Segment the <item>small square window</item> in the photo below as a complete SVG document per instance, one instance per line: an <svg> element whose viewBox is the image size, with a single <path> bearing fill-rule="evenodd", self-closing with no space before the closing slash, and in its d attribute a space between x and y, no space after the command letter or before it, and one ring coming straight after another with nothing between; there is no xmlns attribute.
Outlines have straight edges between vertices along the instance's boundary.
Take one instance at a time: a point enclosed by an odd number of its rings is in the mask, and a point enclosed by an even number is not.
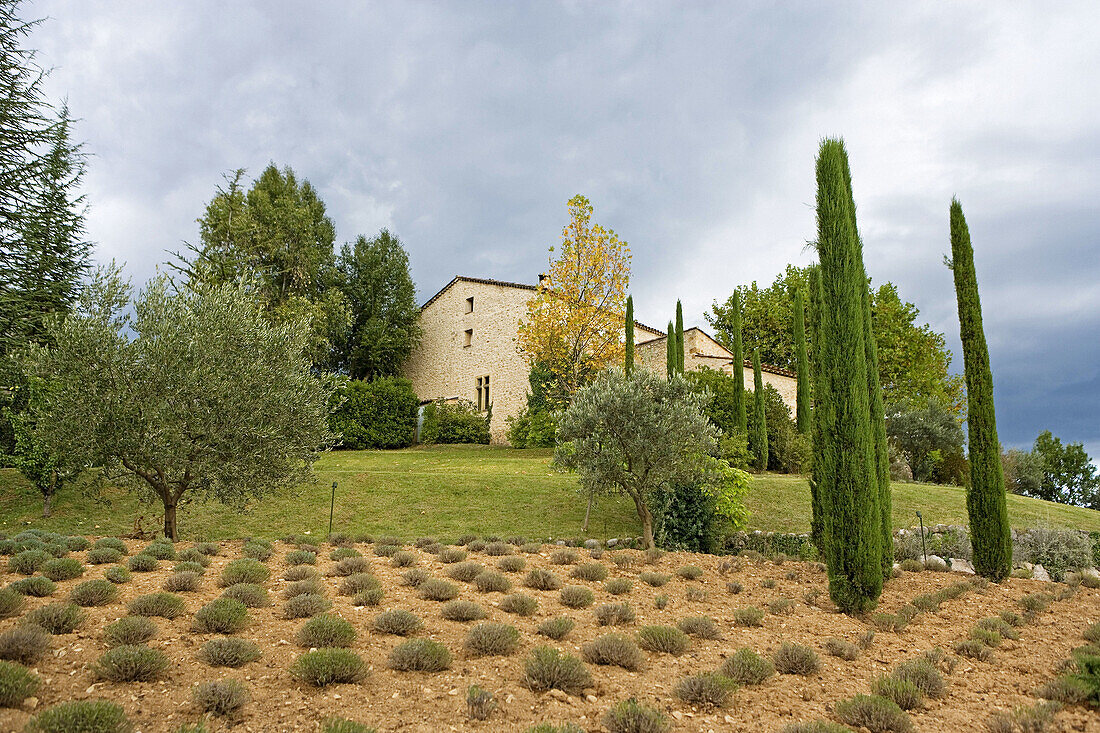
<svg viewBox="0 0 1100 733"><path fill-rule="evenodd" d="M473 329L467 329L464 333L464 347L469 347L472 345L472 341Z"/></svg>
<svg viewBox="0 0 1100 733"><path fill-rule="evenodd" d="M465 312L468 314L473 312L474 308L474 297L473 296L466 298L466 308Z"/></svg>

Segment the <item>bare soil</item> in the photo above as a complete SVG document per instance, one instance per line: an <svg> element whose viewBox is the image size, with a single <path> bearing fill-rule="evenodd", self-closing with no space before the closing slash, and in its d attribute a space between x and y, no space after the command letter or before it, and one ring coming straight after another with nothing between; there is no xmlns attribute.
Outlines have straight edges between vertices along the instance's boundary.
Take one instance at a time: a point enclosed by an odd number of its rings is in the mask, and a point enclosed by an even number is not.
<svg viewBox="0 0 1100 733"><path fill-rule="evenodd" d="M460 597L484 605L490 620L512 624L522 633L520 650L508 657L467 658L462 643L470 624L443 620L439 603L418 599L415 589L399 585L403 568L393 568L387 558L373 557L370 545L357 544L383 582L386 595L380 607L357 607L336 592L341 579L328 576L331 546L323 545L317 563L336 613L352 622L359 633L352 647L373 669L365 682L317 689L296 681L287 671L301 652L293 640L304 620L282 619L285 555L295 547L276 542L268 587L274 606L250 611L251 624L239 635L259 643L264 656L240 669L210 668L195 658L201 644L214 636L190 631L194 612L221 592L216 581L224 565L241 555L241 542L222 542L197 592L183 593L189 613L174 620L155 618L160 633L149 644L168 653L172 665L160 681L149 683L97 682L90 667L104 650L103 628L125 614L128 600L160 589L175 562L163 560L157 572L135 573L115 603L88 611L88 618L74 634L54 637L54 646L35 670L45 679L38 696L17 709L0 709L0 731L20 730L36 711L67 700L104 698L121 703L140 732L170 731L203 718L190 699L190 686L207 679L236 678L248 685L253 698L236 720L211 719L211 731L318 731L324 719L338 715L389 731L521 731L538 721L574 722L587 731L604 731L599 721L610 706L631 696L674 717L674 731L776 731L795 720L830 719L834 703L858 693L868 693L873 679L936 646L950 651L978 619L1007 610L1022 612L1017 601L1029 592L1063 587L1038 581L1015 579L945 602L938 612L920 614L900 633L879 631L872 646L851 663L825 654L822 644L829 636L855 641L870 628L869 621L838 614L828 603L825 574L816 563L732 559L739 567L721 573L723 558L672 552L650 566L636 550L637 564L621 570L604 555L610 576L635 578L633 589L623 596L608 595L602 584L568 578L570 567L550 564L551 545L526 556L528 567L548 568L568 583L591 587L597 598L592 608L576 610L561 605L557 592L522 588L523 573L509 574L518 590L538 598L539 610L524 619L499 610L500 593L481 593L471 584L461 583ZM988 663L961 658L948 679L948 694L910 713L918 731L980 731L993 711L1038 703L1033 690L1059 674L1059 665L1081 641L1083 628L1100 620L1100 590L1080 588L1073 598L1056 602L1020 630L1020 641L1004 640ZM717 620L724 636L718 640L693 639L690 651L678 657L646 652L647 665L639 672L588 664L595 685L580 696L533 693L522 685L524 661L531 649L547 642L580 657L583 644L610 630L628 631L646 624L674 625L683 617L705 615ZM744 646L766 656L787 640L818 649L823 667L813 676L776 675L760 686L738 689L726 708L699 711L677 700L671 693L679 677L717 669L725 657ZM452 669L439 673L396 672L386 668L387 653L405 639L372 633L371 619L386 608L404 608L424 619L420 635L443 642L455 654ZM892 613L915 597L966 579L958 573L905 573L887 584L879 610ZM734 626L734 610L752 605L762 608L781 596L796 601L791 614L766 616L762 628ZM488 721L470 721L466 715L465 692L474 683L494 693L500 707ZM624 630L597 626L593 609L602 603L629 601L638 619ZM1100 731L1100 716L1079 706L1058 712L1052 731ZM661 589L637 581L638 573L651 569L668 574L689 563L705 570L699 581L674 578ZM536 635L538 623L562 615L576 620L576 628L560 643ZM70 589L83 580L101 576L103 566L87 566L84 578L61 582L53 598L28 598L24 611L66 598ZM434 577L445 577L445 566L432 555L416 549L418 564ZM471 552L471 558L493 568L498 558ZM688 600L691 586L705 590L704 600ZM744 591L731 595L726 587L728 581L740 581ZM671 599L662 611L654 606L660 594ZM0 621L0 632L19 623L15 618ZM4 568L0 586L18 578ZM762 587L764 579L775 580L776 588ZM132 553L146 544L130 541Z"/></svg>

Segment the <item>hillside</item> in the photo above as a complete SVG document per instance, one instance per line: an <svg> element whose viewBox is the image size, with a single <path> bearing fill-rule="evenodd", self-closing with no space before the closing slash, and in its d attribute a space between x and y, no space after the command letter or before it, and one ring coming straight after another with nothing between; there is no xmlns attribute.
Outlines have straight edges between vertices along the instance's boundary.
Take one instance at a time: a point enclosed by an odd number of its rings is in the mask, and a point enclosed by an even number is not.
<svg viewBox="0 0 1100 733"><path fill-rule="evenodd" d="M306 533L323 536L327 532L332 481L338 481L333 528L352 533L398 533L410 538L424 535L451 538L467 533L538 538L580 536L585 507L575 477L549 468L550 452L475 446L446 446L383 452L349 451L327 454L318 465L318 481L290 494L269 497L241 516L215 503L196 502L180 508L180 530L184 538L219 539L252 535L272 537ZM115 489L105 497L108 503L97 503L73 488L56 497L52 519L41 519L41 498L16 471L0 470L0 532L10 532L30 526L66 533L105 535L130 533L136 517L144 515L150 528L159 525L160 505L140 502L135 496ZM748 504L752 513L749 529L801 532L809 528L809 487L804 477L770 474L754 477ZM965 496L962 488L923 484L897 484L894 488L894 524L900 528L914 525L916 509L922 511L926 524L966 522ZM1014 527L1045 526L1100 530L1100 512L1010 495L1009 512ZM589 536L603 538L636 534L638 529L633 506L619 497L603 497L592 513Z"/></svg>

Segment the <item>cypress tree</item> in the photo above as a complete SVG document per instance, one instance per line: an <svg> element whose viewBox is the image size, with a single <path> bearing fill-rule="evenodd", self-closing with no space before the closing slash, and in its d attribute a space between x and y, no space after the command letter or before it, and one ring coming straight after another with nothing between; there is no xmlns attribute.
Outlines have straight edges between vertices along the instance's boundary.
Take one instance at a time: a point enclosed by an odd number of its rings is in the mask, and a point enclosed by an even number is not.
<svg viewBox="0 0 1100 733"><path fill-rule="evenodd" d="M668 378L671 379L677 372L677 361L675 353L676 338L673 321L668 322L668 329L666 339L666 370Z"/></svg>
<svg viewBox="0 0 1100 733"><path fill-rule="evenodd" d="M816 347L811 365L811 378L813 382L814 407L811 413L813 457L810 481L811 501L811 540L824 556L825 550L825 541L823 534L824 512L820 487L823 482L823 477L831 474L833 468L830 454L826 454L822 449L825 441L821 439L821 424L828 416L827 408L821 404L821 395L824 395L822 361ZM820 267L815 265L809 268L809 287L810 299L809 304L810 328L814 344L820 344L822 286Z"/></svg>
<svg viewBox="0 0 1100 733"><path fill-rule="evenodd" d="M741 328L740 290L735 289L733 293L731 310L733 343L732 344L734 392L733 396L736 427L747 436L747 407L745 403L744 374L744 358Z"/></svg>
<svg viewBox="0 0 1100 733"><path fill-rule="evenodd" d="M841 140L823 140L816 166L818 246L821 270L820 337L814 348L820 363L821 391L818 395L818 450L827 458L817 485L822 516L822 536L828 572L830 596L842 612L866 612L876 605L883 584L881 519L875 462L874 435L871 424L866 338L867 332L863 299L867 286L846 174L848 156Z"/></svg>
<svg viewBox="0 0 1100 733"><path fill-rule="evenodd" d="M676 307L676 352L677 370L679 374L683 374L685 370L684 331L682 308L679 298Z"/></svg>
<svg viewBox="0 0 1100 733"><path fill-rule="evenodd" d="M1012 544L1006 504L1005 486L995 419L992 378L987 345L985 337L970 235L960 203L953 198L950 209L952 260L951 265L956 289L968 403L967 419L971 481L966 495L975 570L978 574L999 582L1009 575L1012 563Z"/></svg>
<svg viewBox="0 0 1100 733"><path fill-rule="evenodd" d="M793 339L795 344L797 377L796 398L796 426L799 433L809 434L811 430L810 407L810 382L802 291L797 287L794 291L793 314Z"/></svg>
<svg viewBox="0 0 1100 733"><path fill-rule="evenodd" d="M626 303L625 326L625 343L624 366L624 373L628 375L632 372L634 365L634 349L635 345L633 307L632 296L628 296Z"/></svg>
<svg viewBox="0 0 1100 733"><path fill-rule="evenodd" d="M768 437L766 420L765 399L759 353L759 348L754 348L752 361L754 374L754 427L750 442L752 451L755 456L757 468L761 471L767 470L769 453L768 446Z"/></svg>

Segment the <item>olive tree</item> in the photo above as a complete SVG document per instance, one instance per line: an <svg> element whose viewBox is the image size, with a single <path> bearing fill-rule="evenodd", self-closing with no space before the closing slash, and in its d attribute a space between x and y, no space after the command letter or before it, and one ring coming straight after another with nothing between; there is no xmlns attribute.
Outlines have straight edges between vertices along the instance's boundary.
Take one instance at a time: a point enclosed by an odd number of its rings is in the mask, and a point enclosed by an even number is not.
<svg viewBox="0 0 1100 733"><path fill-rule="evenodd" d="M693 392L687 381L677 374L665 380L642 368L625 375L620 369L602 371L595 381L578 391L571 405L559 417L555 460L556 465L576 469L585 493L620 493L630 498L635 505L647 547L653 548L653 501L663 486L677 482L703 483L708 456L716 451L717 430L702 412L706 395Z"/></svg>
<svg viewBox="0 0 1100 733"><path fill-rule="evenodd" d="M177 507L186 495L216 500L237 509L266 494L298 485L310 477L312 464L334 441L326 419L337 378L313 373L307 354L309 331L305 323L272 323L256 300L240 285L200 286L174 291L166 277L154 278L136 298L114 269L97 273L76 310L51 324L50 344L30 351L27 366L33 374L51 385L34 409L38 436L52 451L78 458L86 467L98 467L99 479L140 490L163 503L165 536L175 539Z"/></svg>

